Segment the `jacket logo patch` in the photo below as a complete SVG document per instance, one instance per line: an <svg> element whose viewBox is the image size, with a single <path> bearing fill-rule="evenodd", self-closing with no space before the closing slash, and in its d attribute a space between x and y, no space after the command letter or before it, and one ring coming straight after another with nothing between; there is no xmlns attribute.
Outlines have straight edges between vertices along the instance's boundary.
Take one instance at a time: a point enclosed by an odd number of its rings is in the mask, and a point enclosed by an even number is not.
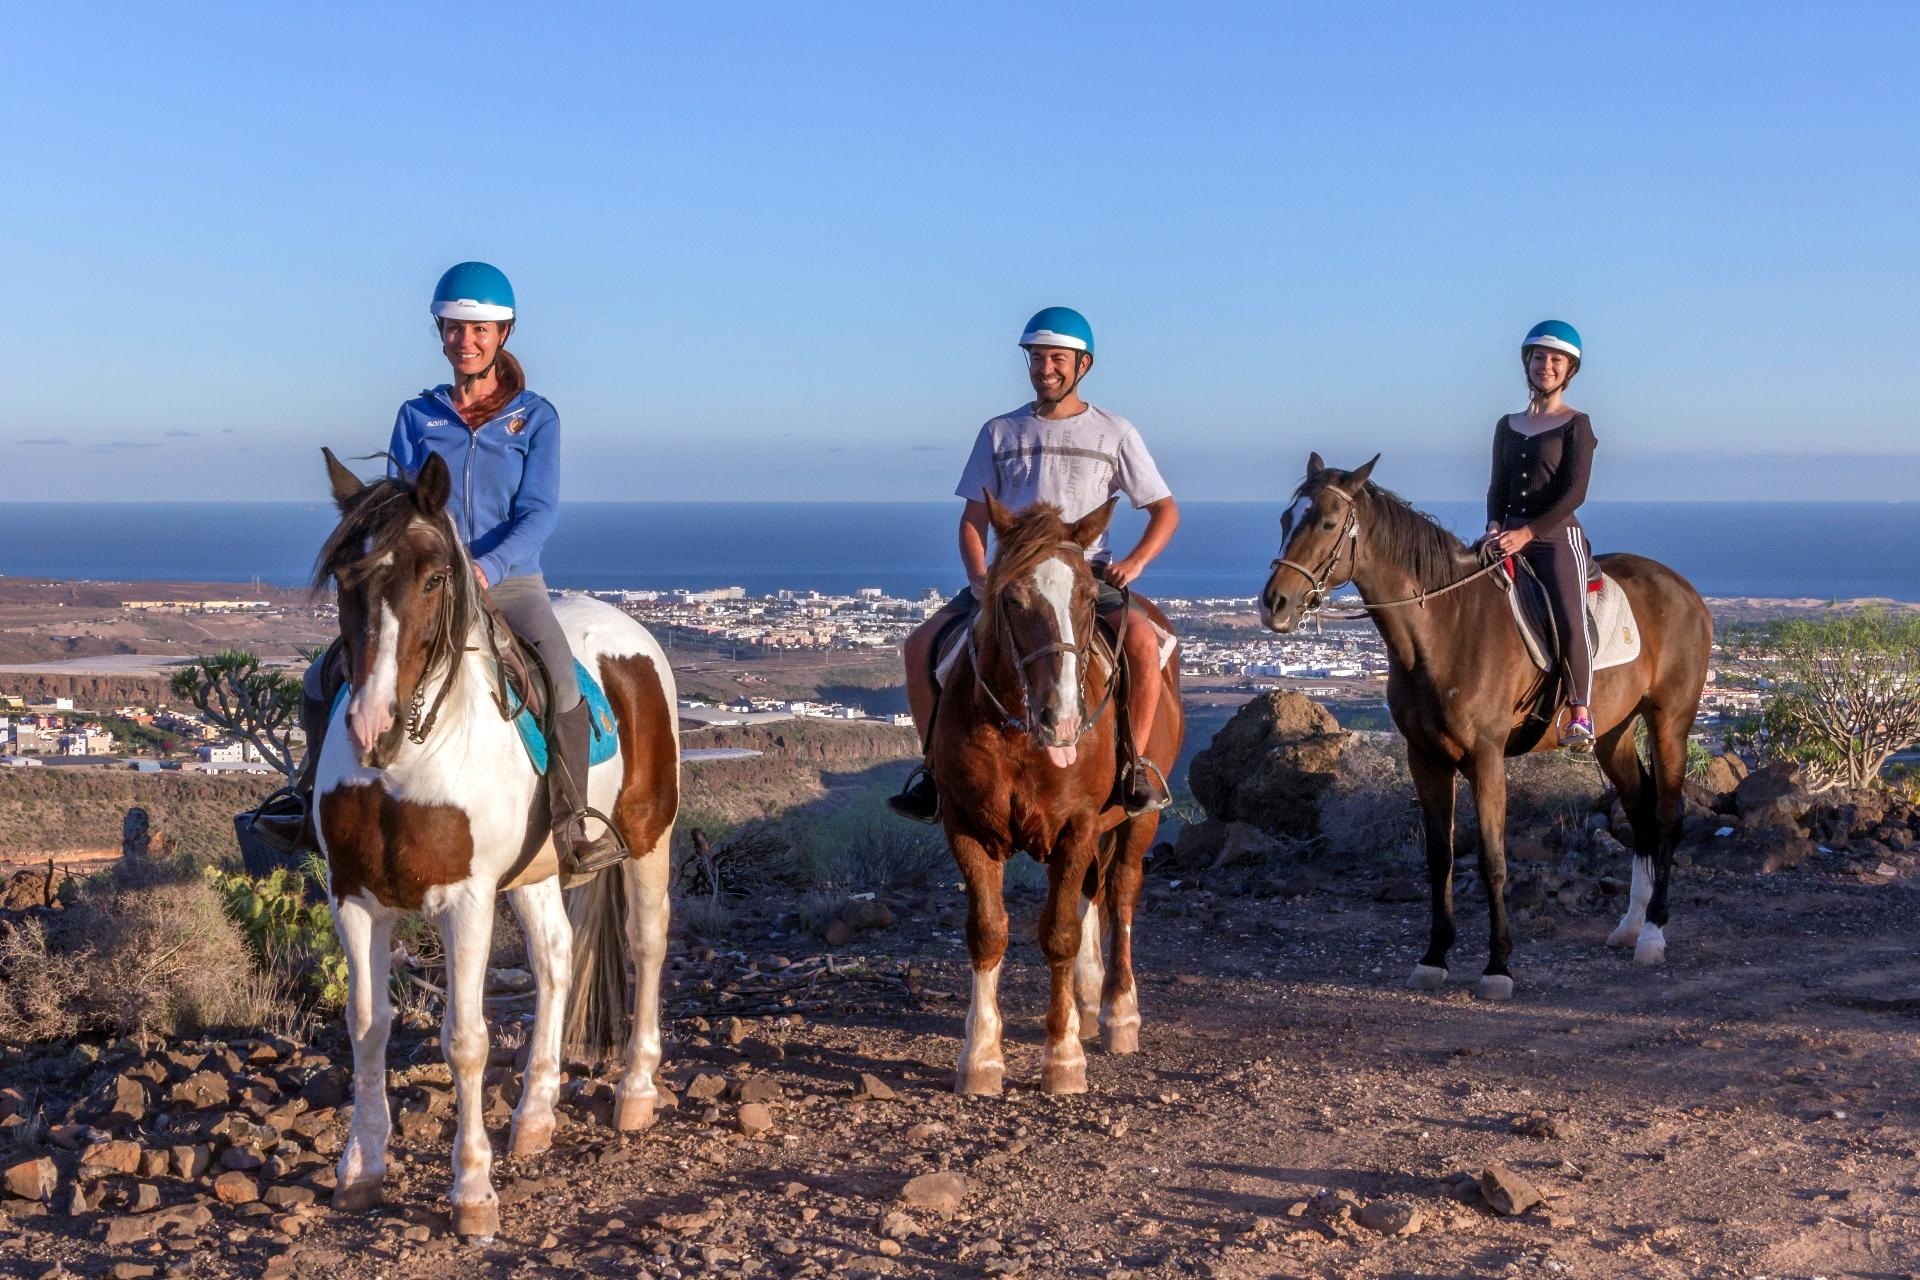
<svg viewBox="0 0 1920 1280"><path fill-rule="evenodd" d="M524 432L527 420L523 417L516 416L508 421L506 429L510 435L518 435Z"/></svg>
<svg viewBox="0 0 1920 1280"><path fill-rule="evenodd" d="M428 428L432 428L447 425L449 420L444 418L430 420L424 424Z"/></svg>

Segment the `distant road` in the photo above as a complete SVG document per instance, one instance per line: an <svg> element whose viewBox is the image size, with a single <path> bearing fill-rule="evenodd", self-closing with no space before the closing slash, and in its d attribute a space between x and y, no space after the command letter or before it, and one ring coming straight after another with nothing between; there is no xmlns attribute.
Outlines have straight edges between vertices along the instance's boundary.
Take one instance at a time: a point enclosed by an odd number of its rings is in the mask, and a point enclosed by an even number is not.
<svg viewBox="0 0 1920 1280"><path fill-rule="evenodd" d="M0 674L53 674L99 676L131 676L164 675L192 660L175 655L107 654L28 664L0 664Z"/></svg>

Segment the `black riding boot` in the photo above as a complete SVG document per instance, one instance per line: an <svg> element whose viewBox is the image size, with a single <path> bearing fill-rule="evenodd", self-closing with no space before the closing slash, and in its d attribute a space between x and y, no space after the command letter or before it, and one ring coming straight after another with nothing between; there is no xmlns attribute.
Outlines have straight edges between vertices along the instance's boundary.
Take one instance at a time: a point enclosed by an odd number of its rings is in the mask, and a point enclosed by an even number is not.
<svg viewBox="0 0 1920 1280"><path fill-rule="evenodd" d="M1135 756L1126 764L1124 772L1124 809L1129 816L1136 817L1166 809L1171 803L1170 793L1157 766L1143 756Z"/></svg>
<svg viewBox="0 0 1920 1280"><path fill-rule="evenodd" d="M552 831L564 882L580 882L621 861L630 852L615 827L587 806L584 782L588 775L590 752L590 708L584 698L571 709L555 713L547 774ZM589 816L603 823L602 835L589 838L584 827Z"/></svg>
<svg viewBox="0 0 1920 1280"><path fill-rule="evenodd" d="M909 776L900 793L888 798L887 805L896 814L921 823L936 824L940 823L940 803L937 788L931 771L929 755Z"/></svg>

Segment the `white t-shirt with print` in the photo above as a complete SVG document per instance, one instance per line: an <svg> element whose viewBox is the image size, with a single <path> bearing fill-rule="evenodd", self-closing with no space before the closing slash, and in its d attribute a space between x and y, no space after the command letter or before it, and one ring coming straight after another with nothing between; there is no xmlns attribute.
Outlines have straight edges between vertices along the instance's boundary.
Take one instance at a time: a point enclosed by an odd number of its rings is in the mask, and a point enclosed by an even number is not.
<svg viewBox="0 0 1920 1280"><path fill-rule="evenodd" d="M1089 514L1117 493L1125 495L1137 510L1171 495L1137 429L1128 420L1090 405L1072 418L1048 419L1037 416L1029 405L984 423L955 492L964 499L980 501L984 491L1015 513L1041 501L1055 504L1069 523ZM1089 551L1089 559L1103 562L1112 558L1104 535Z"/></svg>

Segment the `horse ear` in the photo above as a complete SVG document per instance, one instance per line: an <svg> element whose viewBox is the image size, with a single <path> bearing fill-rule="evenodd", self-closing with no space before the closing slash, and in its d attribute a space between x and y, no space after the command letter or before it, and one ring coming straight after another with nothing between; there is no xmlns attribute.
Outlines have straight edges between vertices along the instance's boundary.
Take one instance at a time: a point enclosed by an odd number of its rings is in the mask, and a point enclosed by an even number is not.
<svg viewBox="0 0 1920 1280"><path fill-rule="evenodd" d="M451 483L450 472L443 457L437 453L430 453L419 471L414 484L413 499L417 508L427 517L436 518L443 512L450 494Z"/></svg>
<svg viewBox="0 0 1920 1280"><path fill-rule="evenodd" d="M983 488L983 497L987 510L991 526L997 536L1004 537L1011 533L1018 523L1017 517L1006 509L992 494Z"/></svg>
<svg viewBox="0 0 1920 1280"><path fill-rule="evenodd" d="M1318 452L1310 452L1306 472L1306 479L1310 482L1316 479L1327 468Z"/></svg>
<svg viewBox="0 0 1920 1280"><path fill-rule="evenodd" d="M1069 526L1068 537L1083 548L1089 547L1106 532L1117 505L1119 498L1115 495L1099 508Z"/></svg>
<svg viewBox="0 0 1920 1280"><path fill-rule="evenodd" d="M323 454L327 467L332 497L343 512L359 495L365 486L353 472L342 464L329 448L323 446Z"/></svg>
<svg viewBox="0 0 1920 1280"><path fill-rule="evenodd" d="M1349 475L1350 492L1356 495L1364 488L1375 466L1382 456L1378 452L1375 456Z"/></svg>

